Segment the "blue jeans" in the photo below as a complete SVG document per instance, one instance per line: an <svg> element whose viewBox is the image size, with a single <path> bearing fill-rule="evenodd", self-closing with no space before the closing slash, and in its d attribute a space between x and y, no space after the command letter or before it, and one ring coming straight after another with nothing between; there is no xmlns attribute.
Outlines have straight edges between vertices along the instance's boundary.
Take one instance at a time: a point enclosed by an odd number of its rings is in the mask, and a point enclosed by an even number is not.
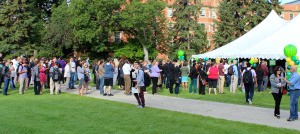
<svg viewBox="0 0 300 134"><path fill-rule="evenodd" d="M290 118L297 119L298 119L298 99L300 95L300 90L292 90L294 91L290 91Z"/></svg>
<svg viewBox="0 0 300 134"><path fill-rule="evenodd" d="M10 80L10 87L13 91L15 89L14 78L13 76Z"/></svg>
<svg viewBox="0 0 300 134"><path fill-rule="evenodd" d="M261 80L257 80L258 86L258 92L264 91L262 89L262 85L263 81Z"/></svg>
<svg viewBox="0 0 300 134"><path fill-rule="evenodd" d="M247 103L249 98L252 102L253 99L254 93L254 84L245 84L244 87L245 85L245 91L246 101Z"/></svg>
<svg viewBox="0 0 300 134"><path fill-rule="evenodd" d="M71 89L75 89L74 85L75 81L75 73L71 73L71 75L69 85L70 90Z"/></svg>
<svg viewBox="0 0 300 134"><path fill-rule="evenodd" d="M104 94L103 88L104 86L104 76L102 77L100 77L100 83L99 81L100 85L100 94Z"/></svg>
<svg viewBox="0 0 300 134"><path fill-rule="evenodd" d="M10 80L9 78L4 78L4 83L3 94L6 95L7 93L8 88Z"/></svg>
<svg viewBox="0 0 300 134"><path fill-rule="evenodd" d="M194 93L197 93L197 78L192 78L191 81L189 88L189 93L192 93L192 88L194 88Z"/></svg>

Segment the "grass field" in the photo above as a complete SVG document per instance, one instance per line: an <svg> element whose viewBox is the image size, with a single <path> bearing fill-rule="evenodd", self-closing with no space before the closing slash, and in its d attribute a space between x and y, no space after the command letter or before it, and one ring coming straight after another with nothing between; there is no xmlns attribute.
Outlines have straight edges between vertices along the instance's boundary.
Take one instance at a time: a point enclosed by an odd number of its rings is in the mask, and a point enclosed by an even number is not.
<svg viewBox="0 0 300 134"><path fill-rule="evenodd" d="M245 94L240 90L240 87L238 92L234 94L229 92L229 88L225 88L225 94L217 94L216 97L213 93L213 89L210 95L208 93L208 89L206 86L206 93L205 95L193 94L188 93L188 90L184 90L180 89L180 91L179 95L171 94L169 93L169 89L166 89L164 85L159 91L158 89L158 94L162 95L178 97L183 98L195 99L200 100L205 100L210 101L227 103L243 105L248 105L246 102L245 98ZM274 108L275 104L272 94L269 93L270 89L268 89L268 92L257 92L255 91L253 99L253 106L269 108ZM289 97L288 95L284 95L281 102L281 109L289 110ZM152 93L152 87L148 87L147 90L150 93ZM299 106L299 110L300 112L300 108ZM197 91L198 93L198 88Z"/></svg>
<svg viewBox="0 0 300 134"><path fill-rule="evenodd" d="M0 96L1 105L0 106L1 111L0 118L0 134L13 133L11 134L20 133L24 134L41 133L61 133L65 134L82 133L95 133L99 134L106 133L154 133L152 134L165 133L172 134L177 133L214 134L218 133L227 134L249 134L253 133L274 134L280 134L285 133L296 134L300 133L299 131L270 127L259 125L230 121L195 115L156 109L151 108L139 109L133 105L108 101L65 93L58 95L49 95L48 90L39 96L33 95L32 88L23 95L19 95L17 91L9 91L10 96Z"/></svg>

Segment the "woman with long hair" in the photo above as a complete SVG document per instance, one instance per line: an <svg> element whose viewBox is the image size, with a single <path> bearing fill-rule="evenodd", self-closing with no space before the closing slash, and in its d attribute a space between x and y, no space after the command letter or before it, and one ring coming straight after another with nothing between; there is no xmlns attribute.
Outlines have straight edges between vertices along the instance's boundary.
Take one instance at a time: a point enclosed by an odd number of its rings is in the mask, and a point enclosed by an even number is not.
<svg viewBox="0 0 300 134"><path fill-rule="evenodd" d="M284 86L285 88L286 82L282 74L283 69L279 66L276 66L274 69L274 74L273 74L270 76L271 90L275 103L274 116L278 118L279 120L280 116L280 105L282 97L282 91Z"/></svg>
<svg viewBox="0 0 300 134"><path fill-rule="evenodd" d="M189 89L188 88L188 76L190 72L190 71L187 65L188 65L187 62L184 62L182 67L180 68L181 74L182 81L181 79L182 84L182 88L185 90Z"/></svg>
<svg viewBox="0 0 300 134"><path fill-rule="evenodd" d="M195 62L190 70L190 72L189 76L191 79L191 81L189 89L189 93L192 93L192 89L194 88L194 93L197 93L197 82L198 72L196 67L196 63Z"/></svg>

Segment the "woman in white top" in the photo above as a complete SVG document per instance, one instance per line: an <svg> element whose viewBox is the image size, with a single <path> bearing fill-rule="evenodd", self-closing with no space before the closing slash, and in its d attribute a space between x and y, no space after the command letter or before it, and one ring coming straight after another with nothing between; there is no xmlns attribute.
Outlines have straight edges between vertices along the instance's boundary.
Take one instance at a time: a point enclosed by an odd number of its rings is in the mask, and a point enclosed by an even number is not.
<svg viewBox="0 0 300 134"><path fill-rule="evenodd" d="M65 70L64 74L64 78L66 78L66 86L67 88L65 89L70 89L70 79L71 75L70 70L71 72L70 62L67 62L67 63L64 70Z"/></svg>
<svg viewBox="0 0 300 134"><path fill-rule="evenodd" d="M9 68L11 72L11 76L10 83L12 89L16 89L15 88L14 80L16 76L16 71L13 65L13 62L10 62L10 68Z"/></svg>

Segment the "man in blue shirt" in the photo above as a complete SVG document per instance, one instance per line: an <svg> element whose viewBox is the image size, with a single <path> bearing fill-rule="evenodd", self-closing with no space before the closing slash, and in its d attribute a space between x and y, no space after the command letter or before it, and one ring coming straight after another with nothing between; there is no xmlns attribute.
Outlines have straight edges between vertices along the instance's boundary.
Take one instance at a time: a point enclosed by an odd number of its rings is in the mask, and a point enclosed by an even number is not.
<svg viewBox="0 0 300 134"><path fill-rule="evenodd" d="M237 61L235 60L234 59L232 67L233 69L233 76L232 74L231 79L230 92L235 93L236 93L236 91L238 83L238 69L236 63L237 65Z"/></svg>
<svg viewBox="0 0 300 134"><path fill-rule="evenodd" d="M292 66L291 69L292 75L290 79L290 81L289 82L286 78L285 81L289 84L290 98L290 116L288 120L287 118L287 121L291 121L298 120L298 99L300 95L300 77L297 71L297 66Z"/></svg>

